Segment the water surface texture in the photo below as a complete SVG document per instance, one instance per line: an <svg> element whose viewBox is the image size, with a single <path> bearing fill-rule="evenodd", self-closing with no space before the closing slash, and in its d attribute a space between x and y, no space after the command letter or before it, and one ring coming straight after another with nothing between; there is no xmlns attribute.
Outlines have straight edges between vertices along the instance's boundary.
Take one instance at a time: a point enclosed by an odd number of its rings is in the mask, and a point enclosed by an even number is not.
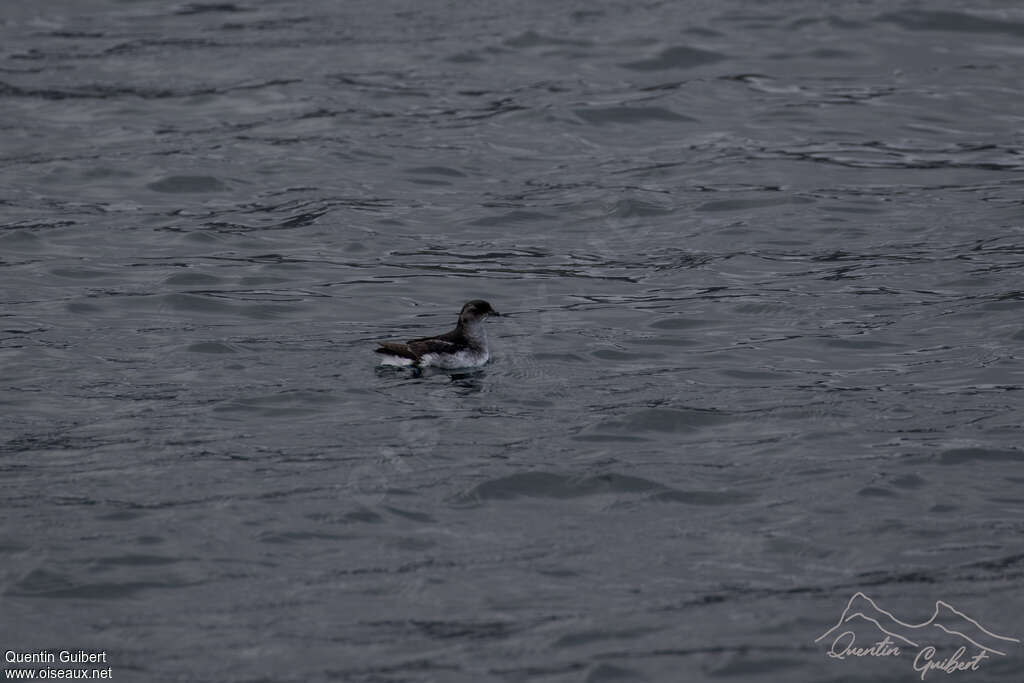
<svg viewBox="0 0 1024 683"><path fill-rule="evenodd" d="M816 642L858 590L907 621L924 622L942 599L997 633L1024 639L1024 358L1024 12L1013 2L445 2L4 0L0 23L0 650L106 651L114 680L253 682L919 681L908 661L831 660ZM372 343L445 331L471 298L484 298L509 316L489 321L493 361L475 372L377 370ZM927 677L967 683L1019 680L1024 645L972 671Z"/></svg>

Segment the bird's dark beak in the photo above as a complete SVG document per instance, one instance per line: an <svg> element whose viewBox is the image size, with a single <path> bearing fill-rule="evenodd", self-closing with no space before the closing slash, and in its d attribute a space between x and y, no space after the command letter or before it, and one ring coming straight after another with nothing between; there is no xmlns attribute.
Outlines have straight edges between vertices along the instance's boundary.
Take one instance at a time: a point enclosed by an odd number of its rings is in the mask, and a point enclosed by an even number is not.
<svg viewBox="0 0 1024 683"><path fill-rule="evenodd" d="M497 317L502 317L502 315L498 312L492 309L490 315Z"/></svg>

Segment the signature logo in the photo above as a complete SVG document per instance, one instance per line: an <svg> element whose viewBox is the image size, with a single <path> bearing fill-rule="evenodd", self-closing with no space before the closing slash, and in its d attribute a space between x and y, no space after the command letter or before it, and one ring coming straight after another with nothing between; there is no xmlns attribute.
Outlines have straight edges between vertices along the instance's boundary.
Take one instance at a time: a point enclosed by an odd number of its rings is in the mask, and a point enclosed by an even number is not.
<svg viewBox="0 0 1024 683"><path fill-rule="evenodd" d="M943 600L936 601L933 613L928 620L917 624L904 622L880 607L864 593L858 591L850 599L836 624L815 639L815 643L824 641L828 645L827 656L834 659L862 658L911 657L913 667L923 681L930 672L937 671L949 674L967 671L978 671L989 658L1007 656L1011 647L1021 643L1019 639L995 633Z"/></svg>

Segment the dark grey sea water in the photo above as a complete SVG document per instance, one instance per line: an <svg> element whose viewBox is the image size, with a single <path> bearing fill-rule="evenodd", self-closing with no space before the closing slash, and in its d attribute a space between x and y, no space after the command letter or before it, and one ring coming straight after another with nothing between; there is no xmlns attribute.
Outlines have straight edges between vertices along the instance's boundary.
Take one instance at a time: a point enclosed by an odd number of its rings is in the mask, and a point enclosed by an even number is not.
<svg viewBox="0 0 1024 683"><path fill-rule="evenodd" d="M905 622L924 622L941 599L995 634L1024 639L1024 9L1016 2L543 2L4 0L0 23L0 652L105 651L113 680L255 682L920 681L909 655L829 659L823 635L858 590ZM463 301L483 297L509 317L489 321L493 361L478 371L409 373L376 369L373 343L448 330ZM1008 643L975 671L927 673L926 681L1020 681L1024 645Z"/></svg>

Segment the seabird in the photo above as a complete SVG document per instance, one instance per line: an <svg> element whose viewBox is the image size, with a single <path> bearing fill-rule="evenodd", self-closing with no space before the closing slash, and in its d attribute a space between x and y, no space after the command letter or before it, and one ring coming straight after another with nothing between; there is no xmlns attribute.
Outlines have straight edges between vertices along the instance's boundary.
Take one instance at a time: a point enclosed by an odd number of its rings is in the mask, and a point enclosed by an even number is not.
<svg viewBox="0 0 1024 683"><path fill-rule="evenodd" d="M488 316L500 316L487 301L473 300L466 303L461 309L456 327L452 331L436 336L414 339L404 343L380 342L376 352L384 356L383 365L422 367L436 367L449 369L482 366L490 359L484 322Z"/></svg>

